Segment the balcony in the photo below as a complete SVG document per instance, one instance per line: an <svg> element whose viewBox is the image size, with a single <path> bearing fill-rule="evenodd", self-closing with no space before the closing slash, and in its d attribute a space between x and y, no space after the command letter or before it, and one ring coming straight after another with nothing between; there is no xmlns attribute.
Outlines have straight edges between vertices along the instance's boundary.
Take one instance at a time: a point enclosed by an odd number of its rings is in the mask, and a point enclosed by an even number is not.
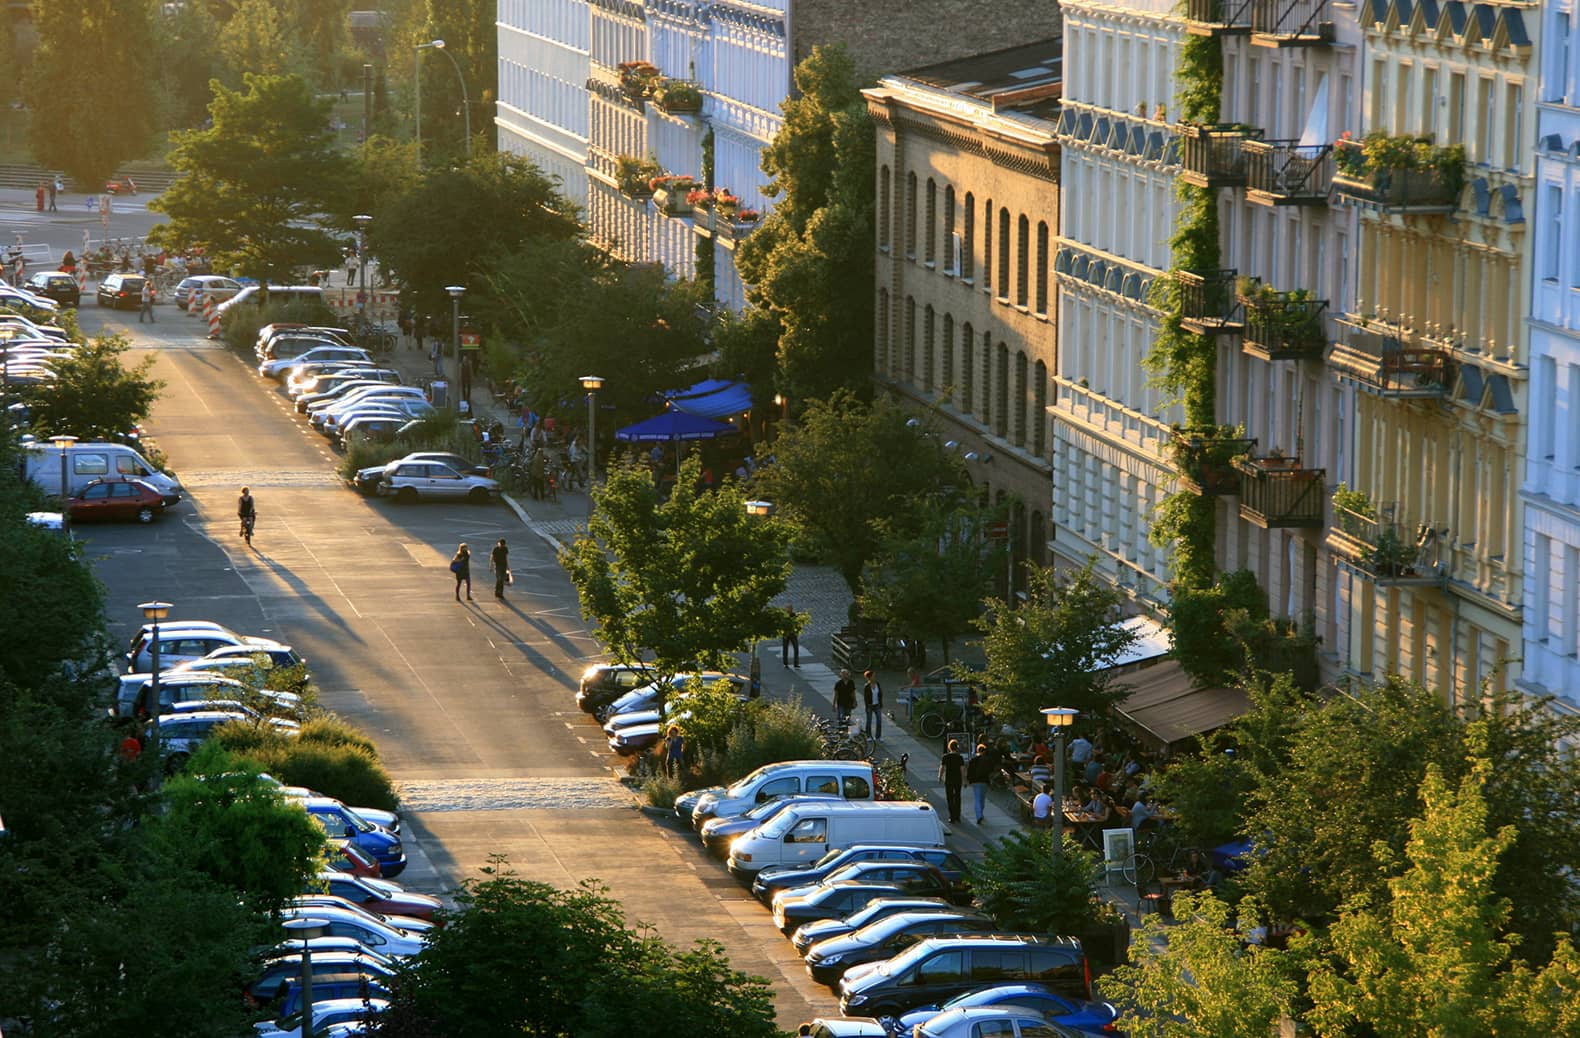
<svg viewBox="0 0 1580 1038"><path fill-rule="evenodd" d="M1336 143L1338 171L1332 180L1338 199L1398 214L1443 214L1455 211L1465 180L1465 150L1460 144L1437 148L1426 138L1391 137L1374 133L1361 141L1342 139Z"/></svg>
<svg viewBox="0 0 1580 1038"><path fill-rule="evenodd" d="M1395 518L1399 510L1395 503L1357 510L1336 505L1334 509L1334 521L1326 539L1329 549L1380 587L1442 585L1448 571L1441 561L1444 531L1425 523L1413 526L1400 522Z"/></svg>
<svg viewBox="0 0 1580 1038"><path fill-rule="evenodd" d="M1323 478L1326 470L1303 468L1299 459L1270 456L1238 458L1233 464L1241 475L1239 517L1264 529L1285 528L1319 528L1324 524L1325 501Z"/></svg>
<svg viewBox="0 0 1580 1038"><path fill-rule="evenodd" d="M1250 140L1244 143L1248 166L1247 201L1268 206L1303 205L1326 205L1334 170L1331 145L1304 146L1293 140L1264 141Z"/></svg>
<svg viewBox="0 0 1580 1038"><path fill-rule="evenodd" d="M1251 32L1250 0L1187 0L1185 15L1187 32L1193 35L1217 36L1230 35L1244 35Z"/></svg>
<svg viewBox="0 0 1580 1038"><path fill-rule="evenodd" d="M1380 397L1398 399L1442 397L1448 391L1453 371L1450 354L1438 345L1419 340L1411 329L1391 323L1348 316L1338 321L1339 336L1328 355L1328 363L1340 377L1352 380L1362 389Z"/></svg>
<svg viewBox="0 0 1580 1038"><path fill-rule="evenodd" d="M1234 466L1235 460L1249 455L1257 440L1235 435L1241 430L1230 427L1176 430L1170 450L1180 488L1200 496L1230 496L1240 494L1241 476Z"/></svg>
<svg viewBox="0 0 1580 1038"><path fill-rule="evenodd" d="M1236 125L1201 126L1185 123L1177 127L1181 150L1180 180L1201 188L1245 187L1247 180L1247 158L1242 146L1245 140L1260 139L1263 130Z"/></svg>
<svg viewBox="0 0 1580 1038"><path fill-rule="evenodd" d="M1328 11L1328 0L1251 0L1251 41L1254 45L1274 47L1313 46L1331 45L1335 39L1335 27Z"/></svg>
<svg viewBox="0 0 1580 1038"><path fill-rule="evenodd" d="M1207 271L1203 274L1187 271L1173 271L1172 275L1179 297L1182 328L1196 334L1239 334L1243 324L1240 304L1235 291L1236 269Z"/></svg>
<svg viewBox="0 0 1580 1038"><path fill-rule="evenodd" d="M1325 319L1328 301L1311 298L1307 290L1280 291L1257 284L1241 296L1245 309L1245 326L1241 342L1242 353L1268 361L1285 360L1321 360L1327 348Z"/></svg>

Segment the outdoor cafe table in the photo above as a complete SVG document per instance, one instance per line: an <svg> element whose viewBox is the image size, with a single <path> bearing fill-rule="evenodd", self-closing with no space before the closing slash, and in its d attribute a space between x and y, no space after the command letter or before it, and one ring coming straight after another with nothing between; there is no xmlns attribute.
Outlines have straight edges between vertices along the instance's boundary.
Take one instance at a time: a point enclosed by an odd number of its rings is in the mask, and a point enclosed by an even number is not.
<svg viewBox="0 0 1580 1038"><path fill-rule="evenodd" d="M1100 813L1089 812L1077 801L1066 799L1063 808L1063 816L1066 822L1074 826L1079 843L1097 850L1101 849L1100 834L1103 824L1108 821L1112 811L1106 808Z"/></svg>

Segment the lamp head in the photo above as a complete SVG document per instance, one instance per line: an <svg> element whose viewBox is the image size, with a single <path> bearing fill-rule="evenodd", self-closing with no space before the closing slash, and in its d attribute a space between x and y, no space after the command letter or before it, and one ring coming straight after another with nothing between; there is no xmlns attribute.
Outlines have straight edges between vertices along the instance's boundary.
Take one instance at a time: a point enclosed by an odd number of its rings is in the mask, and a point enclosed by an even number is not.
<svg viewBox="0 0 1580 1038"><path fill-rule="evenodd" d="M1054 707L1056 708L1045 708L1040 711L1045 717L1049 726L1057 730L1072 724L1080 712L1074 709Z"/></svg>
<svg viewBox="0 0 1580 1038"><path fill-rule="evenodd" d="M776 393L774 396L773 401L776 406L783 406L787 403L787 399L785 395L781 393Z"/></svg>
<svg viewBox="0 0 1580 1038"><path fill-rule="evenodd" d="M364 227L373 219L371 215L365 214L358 214L353 217L353 219L360 227Z"/></svg>
<svg viewBox="0 0 1580 1038"><path fill-rule="evenodd" d="M744 501L744 506L748 515L759 517L771 516L775 510L775 506L773 502L765 500L756 499Z"/></svg>
<svg viewBox="0 0 1580 1038"><path fill-rule="evenodd" d="M315 918L294 918L285 921L281 924L290 934L290 938L306 942L323 936L329 925L327 920Z"/></svg>
<svg viewBox="0 0 1580 1038"><path fill-rule="evenodd" d="M452 285L446 287L445 291L455 300L459 300L466 290L465 286Z"/></svg>
<svg viewBox="0 0 1580 1038"><path fill-rule="evenodd" d="M167 618L172 607L170 603L159 601L151 601L138 605L145 620L157 623Z"/></svg>
<svg viewBox="0 0 1580 1038"><path fill-rule="evenodd" d="M57 435L50 437L50 442L61 448L64 448L78 442L78 437L71 435Z"/></svg>
<svg viewBox="0 0 1580 1038"><path fill-rule="evenodd" d="M445 40L441 39L434 39L430 45L434 48L439 49L443 49L447 46Z"/></svg>
<svg viewBox="0 0 1580 1038"><path fill-rule="evenodd" d="M603 377L594 375L583 375L579 380L583 389L589 392L595 392L601 388L604 381Z"/></svg>

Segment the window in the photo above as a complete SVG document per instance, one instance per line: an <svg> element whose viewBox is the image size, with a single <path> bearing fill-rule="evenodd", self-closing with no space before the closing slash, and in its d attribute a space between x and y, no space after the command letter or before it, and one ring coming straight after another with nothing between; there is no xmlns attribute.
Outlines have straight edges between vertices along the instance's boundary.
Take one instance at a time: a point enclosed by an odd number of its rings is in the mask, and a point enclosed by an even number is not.
<svg viewBox="0 0 1580 1038"><path fill-rule="evenodd" d="M987 199L983 207L983 267L982 282L984 289L990 288L992 283L993 269L993 206L992 199Z"/></svg>
<svg viewBox="0 0 1580 1038"><path fill-rule="evenodd" d="M1066 953L1054 948L1034 948L1029 950L1029 980L1048 983L1058 986L1060 981L1071 981L1078 985L1083 983L1083 971L1079 962Z"/></svg>
<svg viewBox="0 0 1580 1038"><path fill-rule="evenodd" d="M894 352L890 332L890 310L888 290L880 287L878 298L877 329L877 362L885 370L892 373L895 366Z"/></svg>
<svg viewBox="0 0 1580 1038"><path fill-rule="evenodd" d="M1548 184L1543 187L1545 208L1539 225L1544 237L1542 256L1541 276L1544 281L1556 284L1560 275L1563 237L1561 233L1563 213L1564 191L1560 185Z"/></svg>
<svg viewBox="0 0 1580 1038"><path fill-rule="evenodd" d="M1448 99L1447 142L1465 140L1465 112L1467 93L1467 79L1464 72L1451 72Z"/></svg>
<svg viewBox="0 0 1580 1038"><path fill-rule="evenodd" d="M1034 367L1033 408L1031 417L1033 433L1033 453L1040 458L1046 458L1047 443L1046 439L1048 392L1048 374L1045 362L1038 360Z"/></svg>
<svg viewBox="0 0 1580 1038"><path fill-rule="evenodd" d="M975 218L974 195L968 192L965 196L964 207L964 236L959 274L964 279L973 278L975 270Z"/></svg>
<svg viewBox="0 0 1580 1038"><path fill-rule="evenodd" d="M942 337L942 353L939 379L941 387L948 391L953 392L955 385L954 346L954 326L952 314L946 313L943 318Z"/></svg>
<svg viewBox="0 0 1580 1038"><path fill-rule="evenodd" d="M98 484L86 488L81 495L82 499L90 501L108 499L110 495L110 485L106 484Z"/></svg>
<svg viewBox="0 0 1580 1038"><path fill-rule="evenodd" d="M878 243L881 250L890 248L891 208L891 174L888 166L884 165L880 168L879 181Z"/></svg>
<svg viewBox="0 0 1580 1038"><path fill-rule="evenodd" d="M760 787L755 797L756 803L762 803L778 797L793 795L801 792L799 781L796 777L791 776L767 782Z"/></svg>
<svg viewBox="0 0 1580 1038"><path fill-rule="evenodd" d="M1024 351L1017 351L1015 364L1014 415L1014 443L1020 447L1025 447L1027 438L1027 387L1028 365L1027 357Z"/></svg>
<svg viewBox="0 0 1580 1038"><path fill-rule="evenodd" d="M964 952L957 950L939 952L931 956L918 965L916 972L917 984L952 983L964 979Z"/></svg>
<svg viewBox="0 0 1580 1038"><path fill-rule="evenodd" d="M1017 253L1016 304L1022 308L1029 306L1029 271L1031 259L1030 236L1030 226L1028 218L1024 215L1020 215L1017 222Z"/></svg>
<svg viewBox="0 0 1580 1038"><path fill-rule="evenodd" d="M1555 10L1552 15L1553 21L1547 32L1549 47L1544 78L1546 87L1542 92L1542 99L1546 101L1565 102L1568 92L1568 72L1570 48L1571 18L1569 12Z"/></svg>
<svg viewBox="0 0 1580 1038"><path fill-rule="evenodd" d="M865 800L870 798L872 794L871 786L867 778L859 775L848 775L843 778L843 796L849 800Z"/></svg>
<svg viewBox="0 0 1580 1038"><path fill-rule="evenodd" d="M1406 133L1410 131L1414 113L1411 103L1411 90L1413 83L1413 67L1406 63L1400 63L1397 70L1398 76L1393 108L1393 128L1395 133Z"/></svg>
<svg viewBox="0 0 1580 1038"><path fill-rule="evenodd" d="M1439 87L1439 70L1435 67L1424 67L1423 71L1421 132L1434 137L1438 143L1443 143L1436 138L1440 131L1438 116L1440 106Z"/></svg>
<svg viewBox="0 0 1580 1038"><path fill-rule="evenodd" d="M930 393L934 387L935 351L935 310L930 304L925 307L923 326L923 354L922 359L923 373L923 389Z"/></svg>
<svg viewBox="0 0 1580 1038"><path fill-rule="evenodd" d="M996 398L996 416L995 431L1001 437L1007 437L1009 429L1009 362L1007 345L1001 342L997 347L995 380Z"/></svg>
<svg viewBox="0 0 1580 1038"><path fill-rule="evenodd" d="M1523 164L1521 152L1525 146L1523 135L1523 86L1519 84L1508 84L1506 93L1508 109L1505 121L1504 156L1504 165L1507 169L1516 170Z"/></svg>
<svg viewBox="0 0 1580 1038"><path fill-rule="evenodd" d="M975 342L973 326L968 322L963 325L961 340L961 385L958 397L961 412L969 415L973 409L975 384Z"/></svg>
<svg viewBox="0 0 1580 1038"><path fill-rule="evenodd" d="M1036 273L1035 280L1036 288L1034 309L1037 314L1046 315L1048 311L1048 257L1049 229L1046 221L1039 221L1037 229L1036 246Z"/></svg>
<svg viewBox="0 0 1580 1038"><path fill-rule="evenodd" d="M990 395L993 383L992 338L990 331L984 331L981 354L981 398L980 415L984 425L989 424L991 412Z"/></svg>
<svg viewBox="0 0 1580 1038"><path fill-rule="evenodd" d="M806 781L805 792L809 794L835 796L839 795L839 785L837 777L833 775L821 775L817 776L809 776Z"/></svg>
<svg viewBox="0 0 1580 1038"><path fill-rule="evenodd" d="M1026 951L1019 949L974 949L971 958L971 981L994 982L1006 980L1020 980L1024 975L1026 963Z"/></svg>
<svg viewBox="0 0 1580 1038"><path fill-rule="evenodd" d="M927 182L926 191L925 260L930 264L936 262L936 253L937 231L936 221L937 215L937 192L935 180L930 177Z"/></svg>
<svg viewBox="0 0 1580 1038"><path fill-rule="evenodd" d="M904 374L913 380L916 372L916 305L913 297L907 297L904 318Z"/></svg>
<svg viewBox="0 0 1580 1038"><path fill-rule="evenodd" d="M917 230L917 178L913 172L907 175L907 189L905 201L904 222L905 239L904 244L905 254L908 259L914 260L916 256Z"/></svg>
<svg viewBox="0 0 1580 1038"><path fill-rule="evenodd" d="M959 274L958 240L955 217L955 193L952 186L946 186L944 193L944 201L942 229L945 246L952 251L944 257L945 273Z"/></svg>
<svg viewBox="0 0 1580 1038"><path fill-rule="evenodd" d="M81 476L103 476L108 474L109 468L108 456L100 453L89 454L79 453L71 455L73 474Z"/></svg>
<svg viewBox="0 0 1580 1038"><path fill-rule="evenodd" d="M998 295L1001 300L1008 301L1010 297L1010 259L1012 243L1010 236L1010 215L1008 209L1000 208L998 215L998 255L997 266L999 273L999 288Z"/></svg>
<svg viewBox="0 0 1580 1038"><path fill-rule="evenodd" d="M991 1019L974 1024L971 1031L972 1038L1015 1038L1014 1022L1008 1019L996 1020Z"/></svg>
<svg viewBox="0 0 1580 1038"><path fill-rule="evenodd" d="M1478 132L1479 152L1470 156L1471 160L1488 163L1492 161L1494 138L1494 99L1495 83L1491 77L1482 77L1479 84L1478 115Z"/></svg>

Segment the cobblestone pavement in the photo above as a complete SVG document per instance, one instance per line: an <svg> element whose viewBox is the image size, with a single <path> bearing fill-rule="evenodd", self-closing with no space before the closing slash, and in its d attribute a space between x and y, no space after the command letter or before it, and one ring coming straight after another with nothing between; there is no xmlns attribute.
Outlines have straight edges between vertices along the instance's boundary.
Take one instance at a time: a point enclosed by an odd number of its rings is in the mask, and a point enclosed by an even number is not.
<svg viewBox="0 0 1580 1038"><path fill-rule="evenodd" d="M400 783L401 810L415 812L534 809L541 810L571 810L630 807L633 802L631 791L613 777L592 779L576 778L426 780Z"/></svg>

